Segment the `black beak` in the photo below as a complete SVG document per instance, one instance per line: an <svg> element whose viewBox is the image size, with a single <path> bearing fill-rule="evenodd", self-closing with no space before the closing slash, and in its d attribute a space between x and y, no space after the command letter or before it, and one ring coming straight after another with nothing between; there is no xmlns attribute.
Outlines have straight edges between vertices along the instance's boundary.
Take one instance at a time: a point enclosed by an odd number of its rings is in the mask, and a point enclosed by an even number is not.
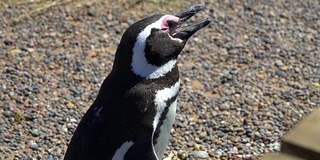
<svg viewBox="0 0 320 160"><path fill-rule="evenodd" d="M186 40L191 37L194 33L208 25L211 21L209 20L205 20L205 21L180 29L180 30L178 29L177 33L172 37L177 38L184 40ZM176 26L178 27L194 15L200 11L206 9L205 5L204 4L200 4L191 7L184 11L176 15L179 19L179 24Z"/></svg>

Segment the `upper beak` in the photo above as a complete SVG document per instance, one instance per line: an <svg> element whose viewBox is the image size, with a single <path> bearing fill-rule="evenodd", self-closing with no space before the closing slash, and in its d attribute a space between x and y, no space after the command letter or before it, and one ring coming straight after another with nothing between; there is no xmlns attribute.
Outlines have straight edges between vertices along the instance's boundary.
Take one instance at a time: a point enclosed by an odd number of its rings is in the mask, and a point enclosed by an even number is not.
<svg viewBox="0 0 320 160"><path fill-rule="evenodd" d="M186 40L191 37L194 33L208 25L211 21L207 19L207 20L204 21L197 24L196 24L183 28L180 31L179 29L173 37L176 38L183 39L181 40ZM177 27L178 27L194 15L200 11L206 9L206 8L204 4L200 4L191 7L184 11L176 15L179 19L179 21Z"/></svg>

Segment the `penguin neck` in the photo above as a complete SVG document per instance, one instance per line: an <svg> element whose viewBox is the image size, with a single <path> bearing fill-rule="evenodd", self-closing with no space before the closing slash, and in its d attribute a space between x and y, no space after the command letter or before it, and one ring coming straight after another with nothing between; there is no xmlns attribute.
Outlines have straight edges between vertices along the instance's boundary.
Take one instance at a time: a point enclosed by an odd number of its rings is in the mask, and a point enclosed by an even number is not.
<svg viewBox="0 0 320 160"><path fill-rule="evenodd" d="M172 59L160 66L153 65L148 62L145 56L145 54L141 48L134 47L133 50L128 52L127 48L125 48L118 50L117 51L114 62L112 72L113 72L127 80L131 80L130 81L135 79L139 80L146 79L157 79L165 76L170 72L176 67L177 67L177 61L176 59Z"/></svg>
<svg viewBox="0 0 320 160"><path fill-rule="evenodd" d="M133 55L133 60L131 64L131 69L134 74L143 78L152 79L156 79L164 76L170 72L176 65L176 61L175 59L171 60L164 64L160 66L153 65L148 63L144 57L144 59L141 57Z"/></svg>

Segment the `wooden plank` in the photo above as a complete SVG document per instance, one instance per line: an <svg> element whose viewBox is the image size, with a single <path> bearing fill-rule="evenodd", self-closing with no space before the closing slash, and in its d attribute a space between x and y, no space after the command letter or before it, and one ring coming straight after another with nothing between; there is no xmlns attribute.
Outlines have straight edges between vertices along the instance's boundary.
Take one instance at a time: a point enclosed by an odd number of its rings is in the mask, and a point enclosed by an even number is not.
<svg viewBox="0 0 320 160"><path fill-rule="evenodd" d="M303 160L302 158L296 157L288 154L282 153L269 153L265 155L259 160Z"/></svg>
<svg viewBox="0 0 320 160"><path fill-rule="evenodd" d="M284 137L282 141L281 152L289 154L303 158L313 160L311 159L319 160L320 158L320 108L316 108L311 114L304 119L292 130L286 135Z"/></svg>

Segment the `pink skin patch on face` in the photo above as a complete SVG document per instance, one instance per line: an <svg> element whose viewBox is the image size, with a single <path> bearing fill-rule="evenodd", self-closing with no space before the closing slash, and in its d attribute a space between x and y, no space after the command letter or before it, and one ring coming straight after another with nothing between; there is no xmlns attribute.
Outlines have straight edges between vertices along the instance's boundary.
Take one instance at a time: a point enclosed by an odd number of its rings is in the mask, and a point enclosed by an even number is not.
<svg viewBox="0 0 320 160"><path fill-rule="evenodd" d="M162 22L161 27L161 31L166 32L170 31L169 30L169 26L167 22L168 21L173 21L178 23L179 19L178 17L171 15L166 15ZM175 33L176 32L172 33L175 34Z"/></svg>

